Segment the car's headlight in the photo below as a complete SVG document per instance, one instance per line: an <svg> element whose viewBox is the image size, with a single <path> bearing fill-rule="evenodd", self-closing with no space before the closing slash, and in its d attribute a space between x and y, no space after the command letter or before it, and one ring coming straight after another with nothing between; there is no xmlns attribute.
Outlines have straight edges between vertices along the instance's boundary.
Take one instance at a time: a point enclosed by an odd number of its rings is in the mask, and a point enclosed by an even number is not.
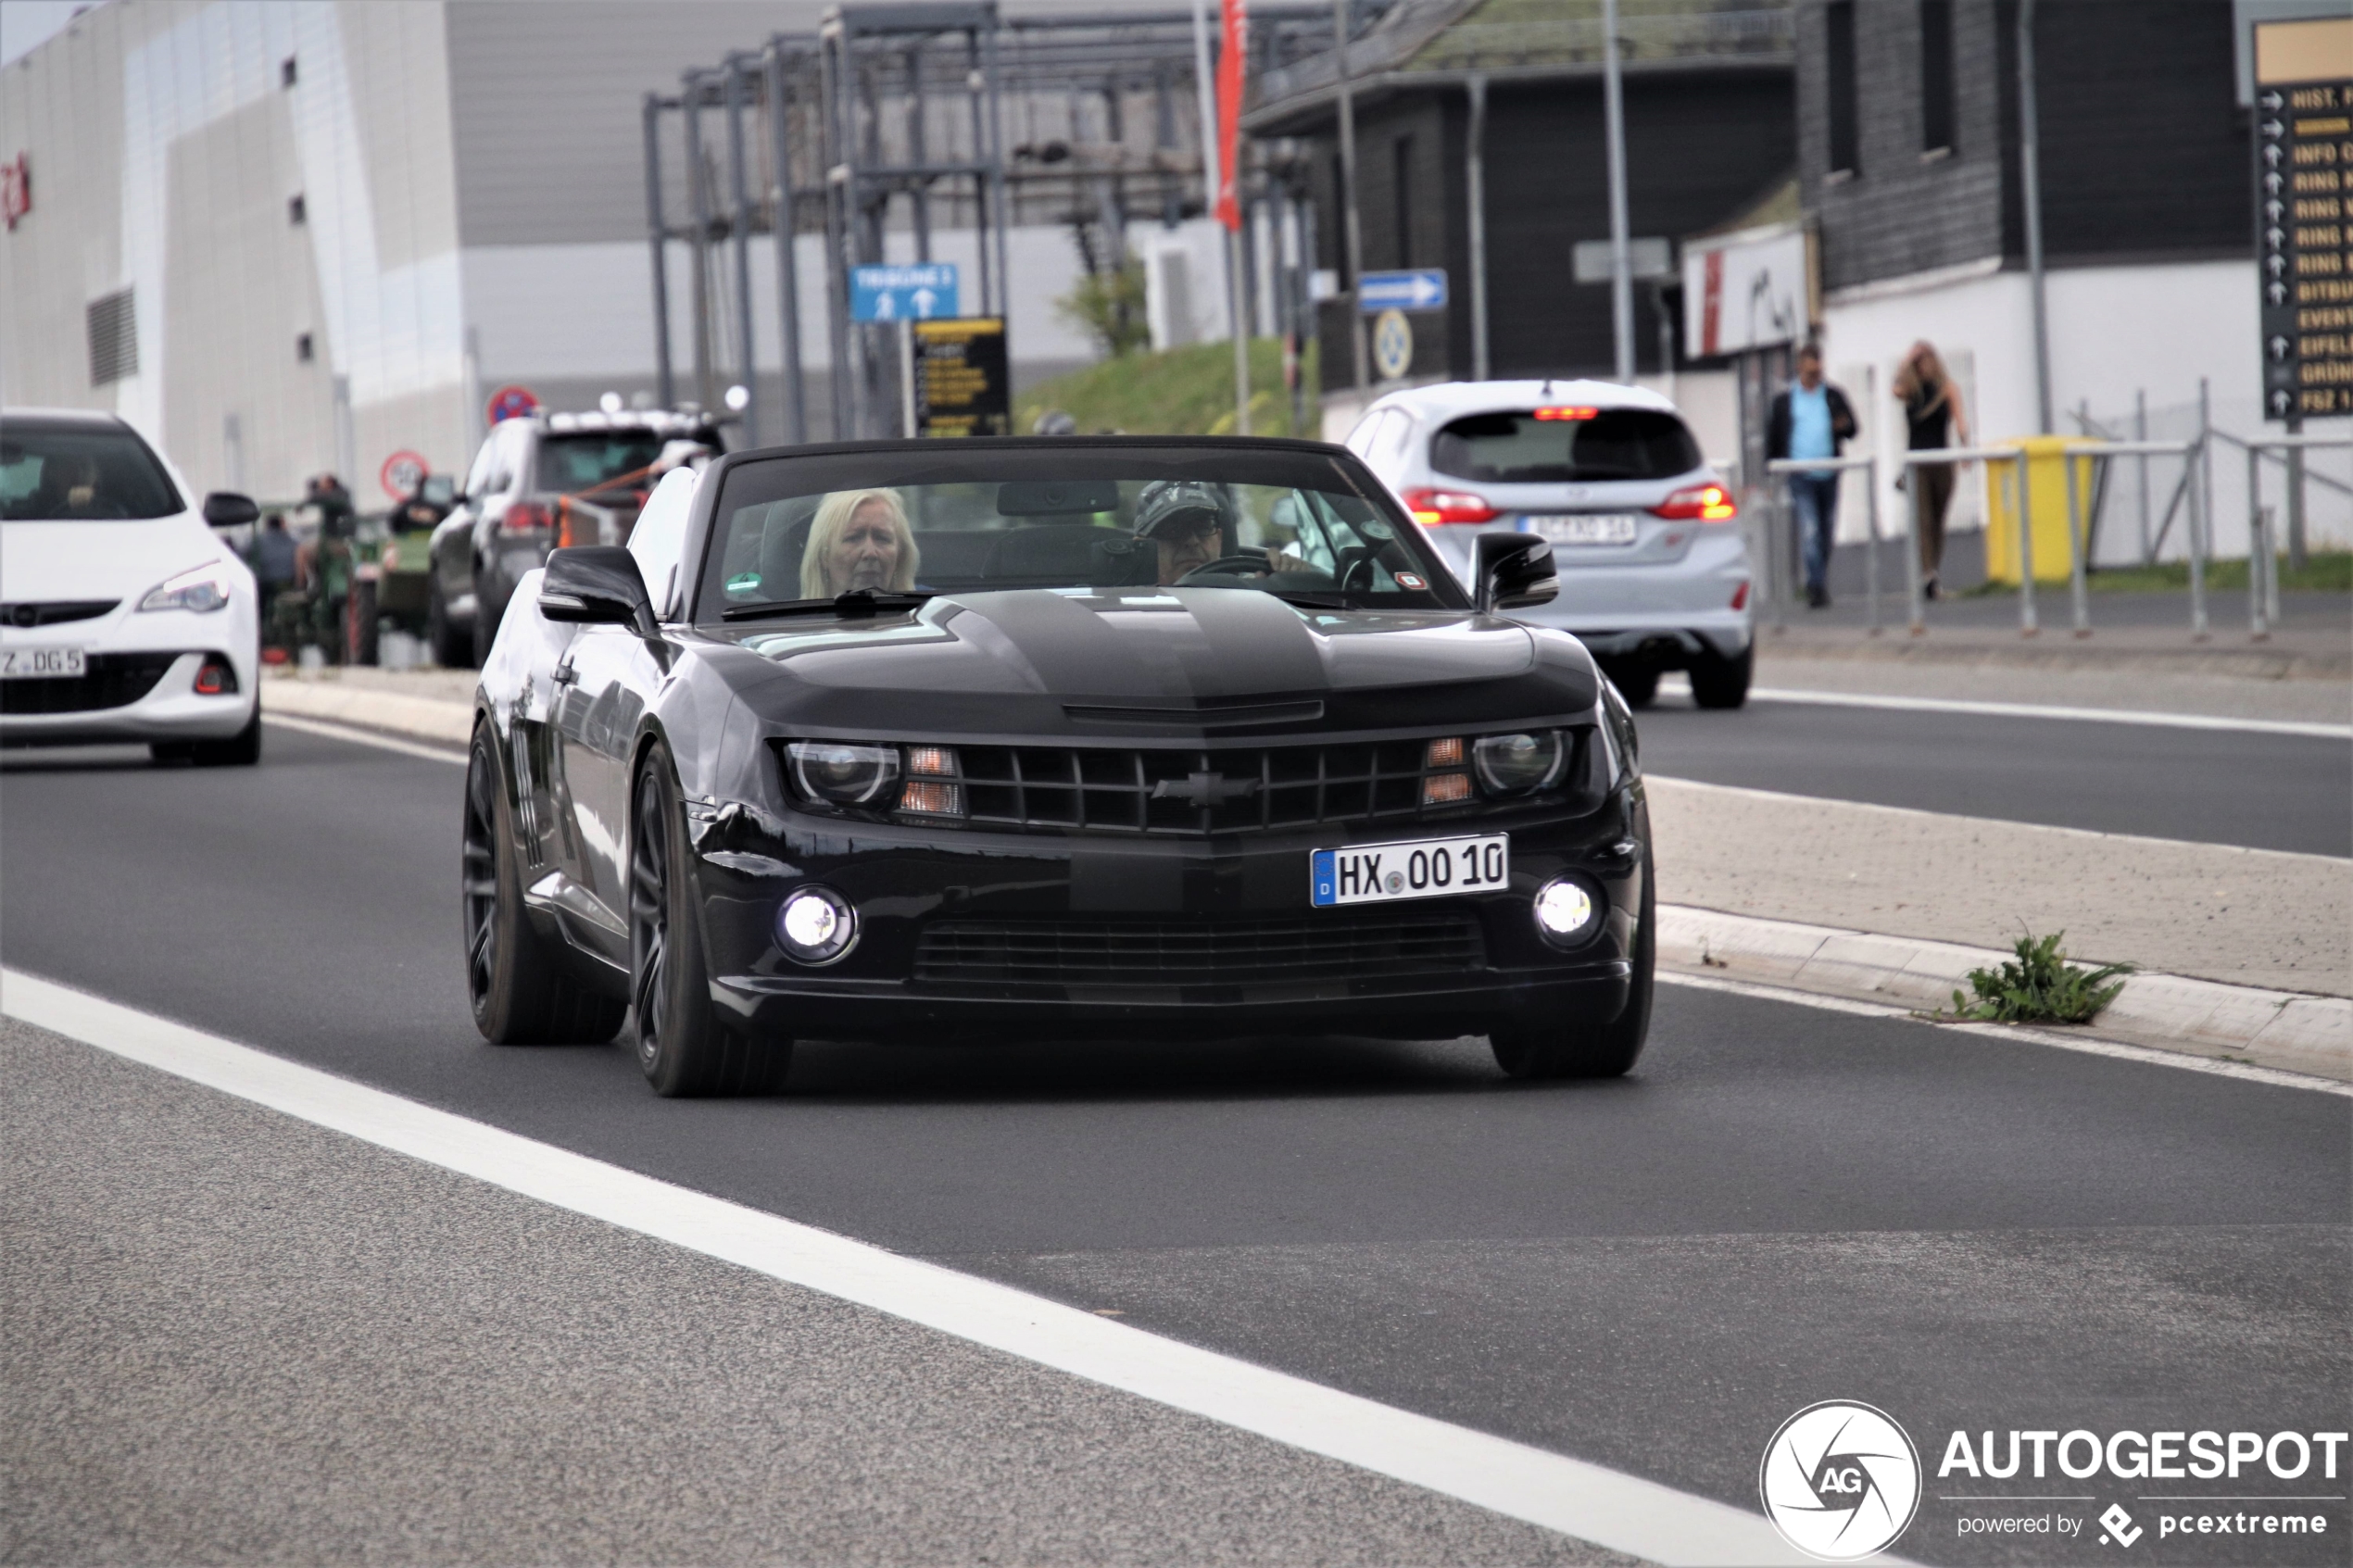
<svg viewBox="0 0 2353 1568"><path fill-rule="evenodd" d="M1557 781L1564 766L1567 749L1558 731L1547 731L1480 737L1473 747L1474 768L1484 789L1493 795L1518 795L1547 787Z"/></svg>
<svg viewBox="0 0 2353 1568"><path fill-rule="evenodd" d="M138 606L140 612L181 609L205 614L224 608L229 603L233 580L226 564L217 562L187 571L167 581L149 592Z"/></svg>
<svg viewBox="0 0 2353 1568"><path fill-rule="evenodd" d="M788 767L795 788L809 799L840 805L883 805L900 775L900 755L897 746L824 742L796 741L787 746Z"/></svg>

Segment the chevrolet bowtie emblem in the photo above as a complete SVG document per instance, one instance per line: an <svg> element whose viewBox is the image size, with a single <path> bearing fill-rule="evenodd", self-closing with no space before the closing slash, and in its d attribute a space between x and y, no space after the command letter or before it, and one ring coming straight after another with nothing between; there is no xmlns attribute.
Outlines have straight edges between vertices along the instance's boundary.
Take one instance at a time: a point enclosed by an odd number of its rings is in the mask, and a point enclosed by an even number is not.
<svg viewBox="0 0 2353 1568"><path fill-rule="evenodd" d="M1227 780L1217 772L1193 772L1185 781L1161 780L1154 784L1151 797L1186 800L1197 807L1205 808L1254 794L1260 788L1257 779Z"/></svg>

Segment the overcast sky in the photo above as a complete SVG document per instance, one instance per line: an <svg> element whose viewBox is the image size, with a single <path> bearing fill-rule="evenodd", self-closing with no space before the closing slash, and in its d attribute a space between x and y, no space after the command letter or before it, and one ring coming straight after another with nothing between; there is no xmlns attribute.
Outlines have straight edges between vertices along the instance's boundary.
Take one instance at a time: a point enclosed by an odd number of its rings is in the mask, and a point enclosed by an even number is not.
<svg viewBox="0 0 2353 1568"><path fill-rule="evenodd" d="M11 63L64 28L77 12L92 8L93 0L7 0L0 6L0 64Z"/></svg>

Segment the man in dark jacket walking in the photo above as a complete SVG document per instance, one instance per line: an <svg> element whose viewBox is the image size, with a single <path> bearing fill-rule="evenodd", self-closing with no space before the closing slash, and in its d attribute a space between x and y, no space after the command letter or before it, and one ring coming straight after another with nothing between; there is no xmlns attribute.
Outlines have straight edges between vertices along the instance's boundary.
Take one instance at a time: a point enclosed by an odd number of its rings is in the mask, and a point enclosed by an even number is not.
<svg viewBox="0 0 2353 1568"><path fill-rule="evenodd" d="M1856 433L1859 424L1843 390L1824 381L1819 349L1809 344L1800 350L1796 358L1797 384L1778 394L1770 408L1767 435L1768 458L1825 458L1837 457L1843 442ZM1836 522L1839 471L1832 470L1787 475L1792 506L1799 526L1808 606L1818 609L1830 604L1826 577Z"/></svg>

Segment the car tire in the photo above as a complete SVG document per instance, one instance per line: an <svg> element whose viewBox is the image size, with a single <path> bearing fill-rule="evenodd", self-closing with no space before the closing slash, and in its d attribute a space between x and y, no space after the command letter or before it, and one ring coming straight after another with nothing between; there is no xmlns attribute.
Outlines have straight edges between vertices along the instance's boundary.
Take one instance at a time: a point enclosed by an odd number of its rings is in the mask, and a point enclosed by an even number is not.
<svg viewBox="0 0 2353 1568"><path fill-rule="evenodd" d="M1604 671L1617 687L1629 709L1642 709L1650 706L1655 698L1661 673L1657 665L1644 663L1612 663L1604 666Z"/></svg>
<svg viewBox="0 0 2353 1568"><path fill-rule="evenodd" d="M234 735L225 739L190 743L186 759L197 767L252 766L259 763L262 748L262 719L258 701L246 724Z"/></svg>
<svg viewBox="0 0 2353 1568"><path fill-rule="evenodd" d="M606 1044L618 1033L625 1015L626 1002L590 990L564 971L560 954L534 928L524 907L512 821L493 733L486 722L476 727L468 760L461 862L461 909L469 996L475 1023L486 1040L497 1045Z"/></svg>
<svg viewBox="0 0 2353 1568"><path fill-rule="evenodd" d="M1621 1077L1635 1064L1645 1046L1655 987L1655 900L1650 857L1645 851L1629 994L1619 1014L1605 1024L1567 1023L1549 1014L1531 1014L1497 1028L1489 1038L1497 1065L1511 1077L1527 1080Z"/></svg>
<svg viewBox="0 0 2353 1568"><path fill-rule="evenodd" d="M1731 659L1706 652L1690 667L1689 675L1695 704L1704 709L1736 709L1744 705L1752 680L1754 659L1754 644Z"/></svg>
<svg viewBox="0 0 2353 1568"><path fill-rule="evenodd" d="M468 667L472 650L471 633L451 625L437 567L430 567L433 576L428 589L427 636L434 662L445 668L456 669Z"/></svg>
<svg viewBox="0 0 2353 1568"><path fill-rule="evenodd" d="M656 1092L666 1098L760 1095L780 1091L789 1068L793 1046L789 1039L753 1036L729 1026L711 1005L698 913L689 869L690 847L675 772L666 749L657 742L641 761L633 796L628 876L635 1045L641 1068Z"/></svg>

